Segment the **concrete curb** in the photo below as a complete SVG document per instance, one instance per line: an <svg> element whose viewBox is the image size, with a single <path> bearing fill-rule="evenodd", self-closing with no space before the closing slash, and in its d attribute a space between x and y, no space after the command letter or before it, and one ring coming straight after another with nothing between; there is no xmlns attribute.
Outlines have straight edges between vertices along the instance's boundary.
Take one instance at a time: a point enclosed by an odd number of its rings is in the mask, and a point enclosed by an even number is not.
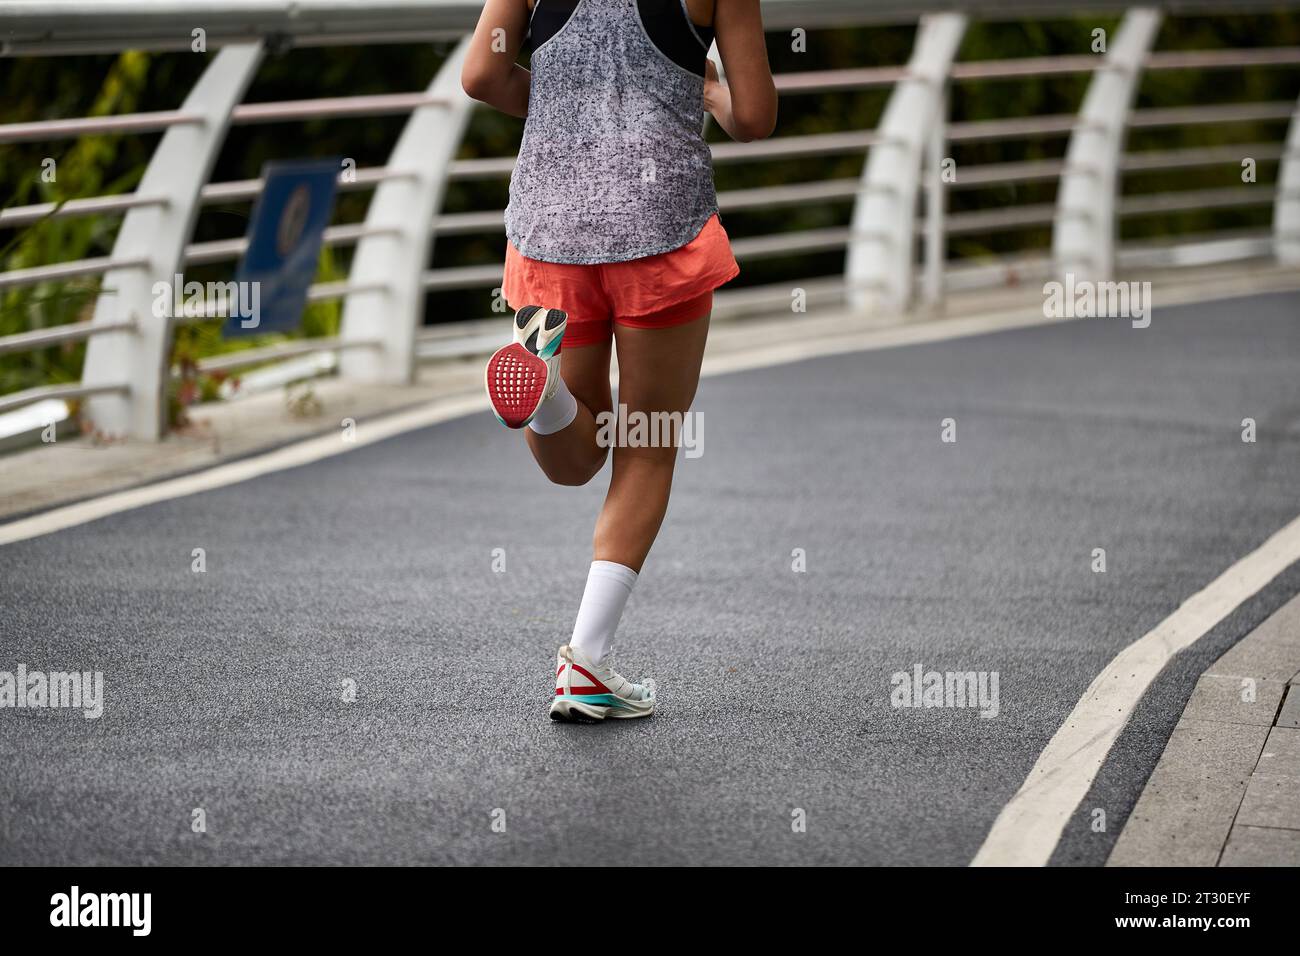
<svg viewBox="0 0 1300 956"><path fill-rule="evenodd" d="M1293 798L1300 779L1300 599L1295 597L1216 661L1199 680L1177 726L1107 861L1107 866L1181 866L1300 865L1300 802Z"/></svg>

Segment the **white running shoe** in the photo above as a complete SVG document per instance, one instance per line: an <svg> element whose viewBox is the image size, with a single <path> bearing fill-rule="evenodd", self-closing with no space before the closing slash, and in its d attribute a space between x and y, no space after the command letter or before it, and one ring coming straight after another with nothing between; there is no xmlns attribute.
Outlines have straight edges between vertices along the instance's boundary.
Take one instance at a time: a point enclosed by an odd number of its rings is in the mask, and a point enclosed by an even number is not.
<svg viewBox="0 0 1300 956"><path fill-rule="evenodd" d="M581 651L566 644L558 649L555 697L550 708L550 719L560 721L598 721L607 718L633 718L650 716L655 708L655 682L644 677L641 683L632 683L614 671L608 659L600 665L593 664Z"/></svg>
<svg viewBox="0 0 1300 956"><path fill-rule="evenodd" d="M496 351L487 363L485 375L486 389L497 419L510 428L523 428L531 421L541 404L555 393L560 379L560 355L562 340L567 324L567 313L558 309L548 309L535 305L526 305L515 314L513 342Z"/></svg>

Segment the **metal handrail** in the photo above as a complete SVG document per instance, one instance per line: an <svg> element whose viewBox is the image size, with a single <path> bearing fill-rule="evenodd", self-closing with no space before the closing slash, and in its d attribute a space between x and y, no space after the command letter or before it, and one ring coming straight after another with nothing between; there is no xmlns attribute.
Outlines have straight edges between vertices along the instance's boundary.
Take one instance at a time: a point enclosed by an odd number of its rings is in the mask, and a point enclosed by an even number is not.
<svg viewBox="0 0 1300 956"><path fill-rule="evenodd" d="M274 40L287 47L326 42L419 42L427 35L462 35L473 29L482 10L481 0L368 0L364 3L344 3L337 0L259 0L254 4L210 4L204 15L210 44ZM131 0L8 0L0 9L0 35L6 35L10 50L23 50L36 43L43 52L96 45L102 50L174 48L178 37L187 38L194 24L193 0L155 0L147 5ZM764 23L771 30L853 25L911 23L922 13L975 11L998 17L1041 16L1053 8L1041 0L840 0L762 0ZM1287 0L1184 0L1175 5L1181 14L1225 11L1258 12L1296 4ZM1129 0L1075 0L1070 9L1080 13L1117 13L1125 10Z"/></svg>
<svg viewBox="0 0 1300 956"><path fill-rule="evenodd" d="M308 289L306 298L309 303L340 300L355 295L382 293L388 288L382 283L358 283L343 280L312 284ZM212 321L224 320L226 316L200 312L179 314L172 317L172 324L178 327Z"/></svg>
<svg viewBox="0 0 1300 956"><path fill-rule="evenodd" d="M194 125L202 122L201 118L180 111L172 110L109 116L48 120L0 125L0 144L35 141L51 141L78 137L86 135L157 132L179 125Z"/></svg>
<svg viewBox="0 0 1300 956"><path fill-rule="evenodd" d="M238 259L244 254L248 245L247 236L230 239L193 243L187 246L184 253L185 264L207 264ZM367 229L363 223L350 223L326 227L322 237L323 245L330 246L351 245L368 236L397 234L395 230Z"/></svg>
<svg viewBox="0 0 1300 956"><path fill-rule="evenodd" d="M48 202L0 210L0 228L10 228L30 224L43 219L58 220L124 212L149 205L167 205L167 198L159 196L144 196L133 193L66 200L62 203ZM200 205L254 200L261 192L264 182L261 178L208 184L200 192ZM381 182L413 175L409 172L391 170L386 167L359 168L349 176L340 174L336 187L339 192L356 191L373 188Z"/></svg>
<svg viewBox="0 0 1300 956"><path fill-rule="evenodd" d="M714 164L860 152L876 144L878 138L873 130L856 130L837 133L791 135L750 142L725 142L709 144Z"/></svg>
<svg viewBox="0 0 1300 956"><path fill-rule="evenodd" d="M1161 212L1271 204L1276 196L1276 188L1265 184L1254 184L1227 188L1186 190L1122 197L1118 205L1118 213L1123 216L1137 216Z"/></svg>
<svg viewBox="0 0 1300 956"><path fill-rule="evenodd" d="M368 117L406 113L414 109L447 105L446 101L421 92L409 93L365 95L345 97L328 97L306 100L240 104L232 111L231 120L232 125L244 125L312 119L364 116Z"/></svg>
<svg viewBox="0 0 1300 956"><path fill-rule="evenodd" d="M1099 67L1102 59L1096 53L1058 56L1024 57L986 61L966 61L953 64L948 76L952 82L1012 79L1041 76L1089 74ZM1205 50L1161 52L1149 54L1143 65L1143 70L1219 69L1300 65L1300 48L1282 47L1232 50ZM908 72L902 65L864 68L782 73L774 77L778 92L785 95L886 87L908 78Z"/></svg>
<svg viewBox="0 0 1300 956"><path fill-rule="evenodd" d="M108 256L103 256L8 271L0 273L0 289L34 285L44 282L100 274L116 268L139 268L147 265L149 260L141 258L118 260Z"/></svg>
<svg viewBox="0 0 1300 956"><path fill-rule="evenodd" d="M60 203L53 202L36 204L0 210L0 228L13 228L46 219L59 220L115 213L151 205L166 205L166 198L159 196L143 196L129 192L125 194L73 199Z"/></svg>
<svg viewBox="0 0 1300 956"><path fill-rule="evenodd" d="M1211 147L1199 147L1171 150L1131 152L1121 158L1121 169L1127 172L1195 167L1226 162L1237 163L1245 157L1266 161L1282 158L1284 151L1280 144L1255 142Z"/></svg>
<svg viewBox="0 0 1300 956"><path fill-rule="evenodd" d="M195 364L198 370L204 372L228 372L233 369L244 368L323 351L335 352L356 348L378 348L379 342L353 341L346 342L338 337L323 337L312 339L302 339L200 359Z"/></svg>
<svg viewBox="0 0 1300 956"><path fill-rule="evenodd" d="M114 331L129 330L135 327L134 321L124 320L117 322L96 324L90 321L77 322L8 335L0 338L0 354L23 351L31 351L71 341L82 341L95 335Z"/></svg>
<svg viewBox="0 0 1300 956"><path fill-rule="evenodd" d="M1256 66L1260 67L1300 65L1300 47L1280 47L1262 48L1154 52L1148 55L1144 64L1144 70L1215 69Z"/></svg>
<svg viewBox="0 0 1300 956"><path fill-rule="evenodd" d="M0 412L6 412L51 399L75 399L101 394L123 393L129 391L129 386L122 384L86 385L76 383L67 385L51 385L39 386L6 395L0 396Z"/></svg>
<svg viewBox="0 0 1300 956"><path fill-rule="evenodd" d="M402 93L319 98L305 100L239 104L231 114L232 125L246 125L314 119L403 114L414 109L446 105L445 101L420 93ZM179 125L202 123L202 118L179 111L158 111L109 116L50 120L0 125L0 144L29 141L49 141L86 136L124 133L157 132Z"/></svg>
<svg viewBox="0 0 1300 956"><path fill-rule="evenodd" d="M1212 147L1199 147L1168 150L1149 150L1127 153L1121 158L1120 168L1124 173L1197 167L1237 161L1246 156L1263 162L1280 159L1285 153L1277 143L1260 143L1256 142ZM961 167L954 181L948 184L950 189L965 189L1038 179L1055 179L1067 165L1061 159L985 164Z"/></svg>
<svg viewBox="0 0 1300 956"><path fill-rule="evenodd" d="M1132 111L1128 124L1130 128L1151 128L1173 126L1247 122L1290 119L1295 105L1293 101L1274 101L1239 104L1220 104L1189 107L1151 108Z"/></svg>
<svg viewBox="0 0 1300 956"><path fill-rule="evenodd" d="M251 200L260 195L265 181L258 178L206 184L200 192L200 203L204 205ZM336 183L336 189L343 192L370 189L385 181L414 175L414 173L382 167L365 167L356 169L351 175L340 173Z"/></svg>

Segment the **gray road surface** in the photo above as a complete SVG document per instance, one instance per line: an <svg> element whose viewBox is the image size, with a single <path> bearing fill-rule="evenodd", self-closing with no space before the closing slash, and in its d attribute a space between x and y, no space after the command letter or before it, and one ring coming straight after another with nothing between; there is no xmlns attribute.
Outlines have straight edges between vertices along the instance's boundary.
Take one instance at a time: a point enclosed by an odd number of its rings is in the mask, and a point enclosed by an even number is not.
<svg viewBox="0 0 1300 956"><path fill-rule="evenodd" d="M663 703L655 718L593 727L554 725L545 716L554 648L567 638L584 580L591 530L607 473L582 490L548 486L518 439L485 414L421 430L332 459L0 548L0 669L102 669L106 680L105 716L91 721L71 712L0 710L0 863L807 863L964 864L1091 679L1116 653L1300 512L1300 295L1286 294L1160 310L1146 331L1117 320L1080 321L927 345L818 359L704 380L696 407L705 415L704 457L682 463L668 521L632 598L617 648L629 677L655 676ZM1124 755L1099 778L1113 833L1097 837L1076 819L1055 861L1100 863L1184 702L1192 678L1266 610L1300 589L1291 572L1157 681ZM999 672L999 713L890 707L891 674L914 668ZM1242 418L1258 420L1258 443L1241 442ZM939 441L943 418L956 419L957 443ZM206 549L207 573L191 572L192 549ZM206 811L207 833L191 833L192 809ZM1097 547L1107 549L1107 573L1090 570ZM492 549L505 548L506 573L492 572ZM807 833L792 832L793 809L806 811ZM807 573L790 570L795 548L806 551ZM356 681L357 701L343 701L343 680ZM491 829L495 808L505 810L505 833Z"/></svg>

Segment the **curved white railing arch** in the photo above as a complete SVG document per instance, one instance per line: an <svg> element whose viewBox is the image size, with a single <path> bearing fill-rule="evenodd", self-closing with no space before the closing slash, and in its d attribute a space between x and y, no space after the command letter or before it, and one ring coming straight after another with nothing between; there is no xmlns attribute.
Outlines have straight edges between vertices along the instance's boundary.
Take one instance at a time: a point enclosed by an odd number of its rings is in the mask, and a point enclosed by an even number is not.
<svg viewBox="0 0 1300 956"><path fill-rule="evenodd" d="M183 254L197 218L201 190L213 168L232 115L262 59L262 43L228 45L213 58L179 111L199 121L171 126L163 136L138 187L137 194L160 197L160 202L129 209L117 235L111 259L123 264L105 272L91 327L128 322L133 326L93 336L87 345L82 384L99 392L88 397L84 416L95 430L107 436L156 440L164 433L172 326L170 315L154 316L154 284L183 271Z"/></svg>
<svg viewBox="0 0 1300 956"><path fill-rule="evenodd" d="M1094 72L1080 111L1078 123L1071 135L1057 196L1057 211L1053 229L1052 252L1056 273L1062 277L1068 273L1094 281L1108 280L1115 271L1114 254L1119 167L1127 124L1142 68L1162 20L1160 12L1149 7L1129 10L1108 47L1100 68Z"/></svg>
<svg viewBox="0 0 1300 956"><path fill-rule="evenodd" d="M344 342L374 342L376 347L346 351L341 358L341 373L358 381L374 383L408 383L415 375L415 331L421 324L424 292L422 278L432 242L431 224L440 207L450 169L474 104L461 87L460 74L470 40L466 37L445 61L427 91L433 103L413 111L389 159L387 169L402 173L380 183L371 202L363 228L370 234L357 243L349 281L363 290L347 297L340 334Z"/></svg>
<svg viewBox="0 0 1300 956"><path fill-rule="evenodd" d="M1286 142L1280 163L1273 221L1274 243L1275 252L1280 262L1290 265L1300 265L1300 98L1298 98L1289 126Z"/></svg>
<svg viewBox="0 0 1300 956"><path fill-rule="evenodd" d="M906 71L893 90L862 174L860 190L854 207L846 266L847 297L850 305L860 310L879 309L898 311L907 308L912 299L917 199L924 151L937 126L942 123L946 81L968 22L962 14L940 14L923 17Z"/></svg>

